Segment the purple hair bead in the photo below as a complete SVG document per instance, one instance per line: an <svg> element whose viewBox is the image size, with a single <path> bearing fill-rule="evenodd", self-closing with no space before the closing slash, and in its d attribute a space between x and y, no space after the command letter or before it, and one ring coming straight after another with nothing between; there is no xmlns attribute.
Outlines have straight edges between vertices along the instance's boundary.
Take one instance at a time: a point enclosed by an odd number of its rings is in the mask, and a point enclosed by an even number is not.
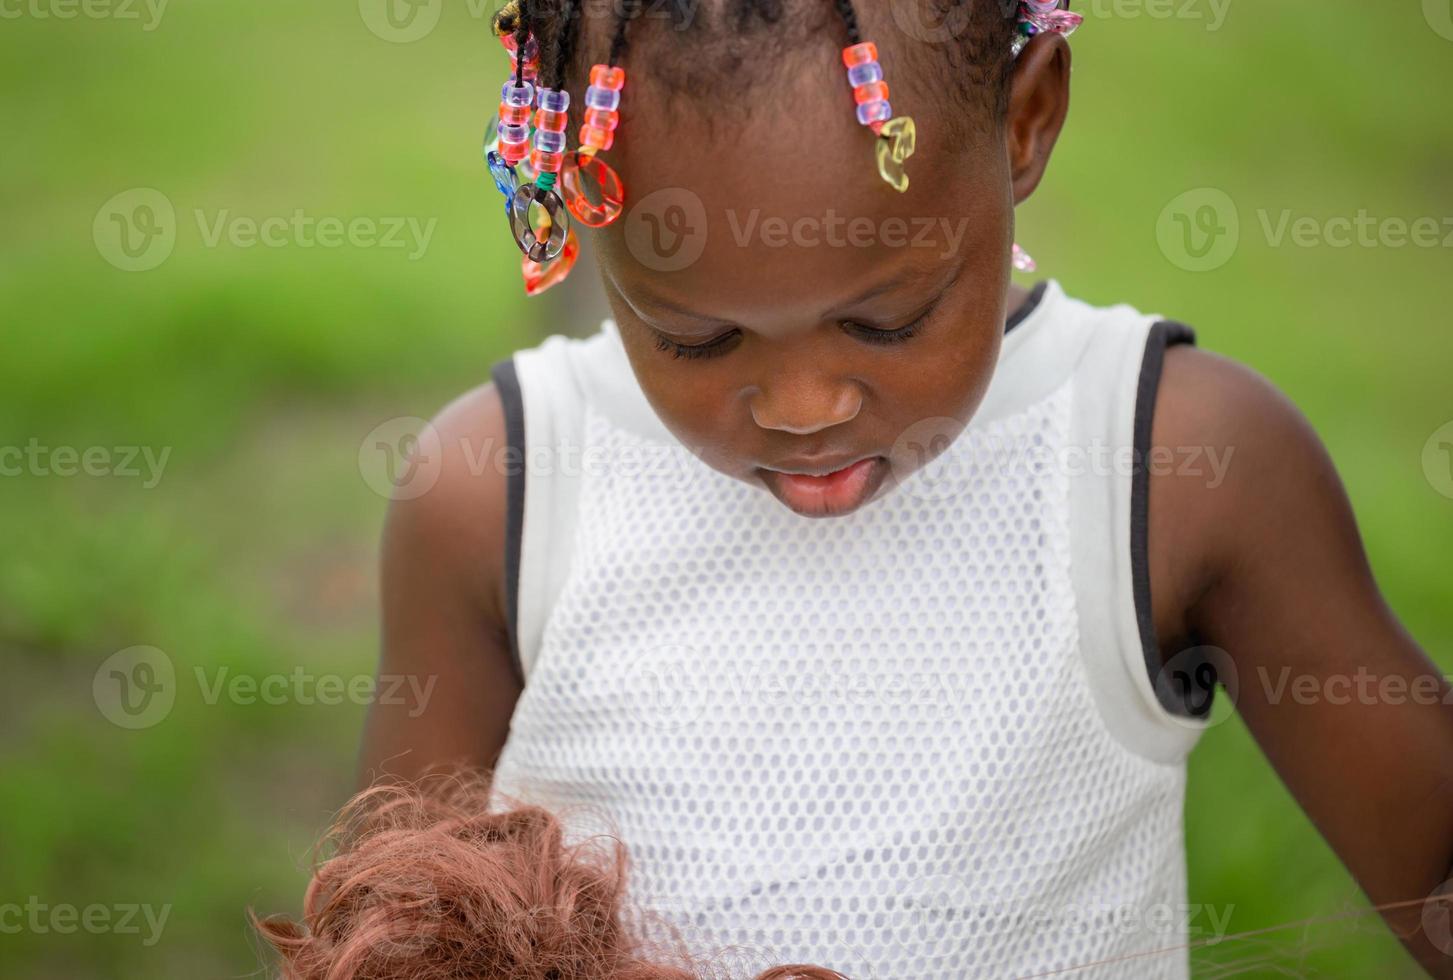
<svg viewBox="0 0 1453 980"><path fill-rule="evenodd" d="M568 91L561 89L555 89L539 88L537 98L539 108L549 111L563 112L568 109L570 98Z"/></svg>
<svg viewBox="0 0 1453 980"><path fill-rule="evenodd" d="M882 81L884 75L880 64L876 60L862 64L856 65L848 70L848 81L855 88L860 85Z"/></svg>

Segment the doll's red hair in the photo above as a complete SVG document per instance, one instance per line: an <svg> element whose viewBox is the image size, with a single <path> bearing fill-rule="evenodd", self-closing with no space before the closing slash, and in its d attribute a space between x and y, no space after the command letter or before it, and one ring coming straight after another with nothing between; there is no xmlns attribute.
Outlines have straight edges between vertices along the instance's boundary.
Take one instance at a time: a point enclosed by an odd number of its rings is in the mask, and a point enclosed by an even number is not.
<svg viewBox="0 0 1453 980"><path fill-rule="evenodd" d="M537 806L494 807L487 779L473 775L432 778L419 786L376 786L351 800L322 841L328 857L318 863L305 895L302 922L280 917L252 918L260 934L278 953L284 980L675 980L696 980L698 973L663 961L689 962L679 951L643 948L622 922L627 862L625 846L616 838L596 837L575 845L566 844L558 817ZM781 966L760 974L757 980L842 980L840 973L812 966Z"/></svg>

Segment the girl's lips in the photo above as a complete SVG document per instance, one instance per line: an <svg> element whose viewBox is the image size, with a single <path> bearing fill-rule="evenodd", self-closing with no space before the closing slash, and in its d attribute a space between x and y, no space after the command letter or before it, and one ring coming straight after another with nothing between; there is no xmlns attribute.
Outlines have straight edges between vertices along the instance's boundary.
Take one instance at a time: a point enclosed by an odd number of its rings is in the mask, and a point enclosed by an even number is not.
<svg viewBox="0 0 1453 980"><path fill-rule="evenodd" d="M824 475L807 475L786 473L768 469L759 470L767 487L783 504L802 516L838 516L856 509L873 496L881 485L886 472L887 460L876 455Z"/></svg>

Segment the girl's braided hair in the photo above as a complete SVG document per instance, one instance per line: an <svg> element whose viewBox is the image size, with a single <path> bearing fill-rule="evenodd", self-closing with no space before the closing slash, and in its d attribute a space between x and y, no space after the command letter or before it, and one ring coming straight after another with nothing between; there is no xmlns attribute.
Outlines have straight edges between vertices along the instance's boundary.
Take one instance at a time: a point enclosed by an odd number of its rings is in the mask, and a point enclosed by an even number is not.
<svg viewBox="0 0 1453 980"><path fill-rule="evenodd" d="M612 0L605 6L598 0L514 0L498 14L497 27L531 32L541 46L540 79L543 86L563 88L582 78L591 60L580 50L579 41L586 19L603 10L610 18L608 63L619 64L630 42L649 46L649 67L636 66L634 78L648 77L670 94L712 92L725 82L743 94L803 67L790 53L817 44L834 63L837 51L862 39L854 0L650 0ZM982 110L987 107L997 120L1005 111L1016 36L1020 36L1021 0L894 0L890 22L877 26L884 37L896 32L905 42L894 46L894 57L899 64L907 61L917 76L948 80L936 89L953 131L956 119L982 123ZM748 111L757 99L722 99L712 112Z"/></svg>

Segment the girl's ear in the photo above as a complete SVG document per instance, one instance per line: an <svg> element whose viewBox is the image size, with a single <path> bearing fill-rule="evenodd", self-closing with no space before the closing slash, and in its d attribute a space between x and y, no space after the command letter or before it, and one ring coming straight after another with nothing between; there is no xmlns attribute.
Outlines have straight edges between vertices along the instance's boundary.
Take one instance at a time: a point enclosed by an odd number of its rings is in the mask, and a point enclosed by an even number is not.
<svg viewBox="0 0 1453 980"><path fill-rule="evenodd" d="M1006 122L1007 148L1015 205L1021 203L1030 196L1039 184L1068 112L1071 51L1066 39L1058 34L1045 33L1034 37L1021 52L1016 62L1012 78Z"/></svg>

